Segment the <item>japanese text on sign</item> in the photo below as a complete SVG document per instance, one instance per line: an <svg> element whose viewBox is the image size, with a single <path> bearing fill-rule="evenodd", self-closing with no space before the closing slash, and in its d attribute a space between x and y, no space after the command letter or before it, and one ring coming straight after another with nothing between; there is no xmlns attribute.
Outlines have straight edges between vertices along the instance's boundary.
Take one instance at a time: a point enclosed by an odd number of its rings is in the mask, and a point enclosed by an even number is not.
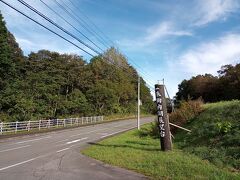
<svg viewBox="0 0 240 180"><path fill-rule="evenodd" d="M160 93L159 88L156 88L155 93L156 93L156 97L157 109L158 121L160 133L160 137L165 137L165 124L163 120L163 115L164 111L163 113L162 97Z"/></svg>

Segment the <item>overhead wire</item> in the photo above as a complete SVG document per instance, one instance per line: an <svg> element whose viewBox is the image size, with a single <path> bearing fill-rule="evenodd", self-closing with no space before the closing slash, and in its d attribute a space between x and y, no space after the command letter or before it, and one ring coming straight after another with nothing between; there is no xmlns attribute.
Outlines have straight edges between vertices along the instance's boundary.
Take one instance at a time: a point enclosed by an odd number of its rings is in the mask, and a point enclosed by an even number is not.
<svg viewBox="0 0 240 180"><path fill-rule="evenodd" d="M84 23L81 22L81 20L82 18L74 13L73 12L63 1L61 1L64 5L64 6L61 4L56 0L53 1L66 13L77 22L87 31L94 36L94 33L85 26ZM102 39L97 38L98 41L107 48L109 47L101 40ZM70 10L70 11L68 10L69 8Z"/></svg>
<svg viewBox="0 0 240 180"><path fill-rule="evenodd" d="M96 34L102 38L103 38L104 42L105 41L103 37L105 37L105 39L106 39L110 42L111 46L115 46L115 43L102 31L101 30L87 15L81 10L78 8L78 9L75 7L77 7L71 0L67 0L73 5L73 8L74 6L76 10L78 10L78 12L80 12L87 20L88 18L88 22L86 21L85 21L87 25L89 21L93 26L94 26L97 31L96 30ZM103 36L101 36L101 35L97 33L98 30L100 34L101 33Z"/></svg>
<svg viewBox="0 0 240 180"><path fill-rule="evenodd" d="M36 20L35 20L26 14L22 12L8 3L3 0L0 0L3 3L12 9L16 11L32 21L44 28L56 35L66 41L70 43L79 49L91 56L94 57L94 55L85 50L76 44L72 42L58 33L49 28Z"/></svg>
<svg viewBox="0 0 240 180"><path fill-rule="evenodd" d="M62 16L52 8L46 3L42 0L39 1L41 2L49 9L62 19L69 25L73 28L80 34L88 40L99 49L102 51L105 51L95 43L83 33L74 26L69 22Z"/></svg>
<svg viewBox="0 0 240 180"><path fill-rule="evenodd" d="M35 8L24 1L22 0L17 0L26 7L28 8L46 20L59 29L70 36L75 39L82 44L97 54L99 55L102 54L89 45L81 40L77 37L65 29L49 18L36 9Z"/></svg>

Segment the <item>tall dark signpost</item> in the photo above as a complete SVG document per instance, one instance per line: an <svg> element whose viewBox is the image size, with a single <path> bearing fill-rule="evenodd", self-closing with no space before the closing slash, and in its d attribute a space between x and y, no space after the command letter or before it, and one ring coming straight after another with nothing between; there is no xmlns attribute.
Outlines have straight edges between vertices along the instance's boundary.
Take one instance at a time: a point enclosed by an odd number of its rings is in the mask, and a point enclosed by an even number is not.
<svg viewBox="0 0 240 180"><path fill-rule="evenodd" d="M157 115L158 127L160 136L161 150L164 151L172 150L172 146L170 130L168 118L167 113L167 109L165 96L164 85L162 85L156 84L155 87L156 100L157 110Z"/></svg>

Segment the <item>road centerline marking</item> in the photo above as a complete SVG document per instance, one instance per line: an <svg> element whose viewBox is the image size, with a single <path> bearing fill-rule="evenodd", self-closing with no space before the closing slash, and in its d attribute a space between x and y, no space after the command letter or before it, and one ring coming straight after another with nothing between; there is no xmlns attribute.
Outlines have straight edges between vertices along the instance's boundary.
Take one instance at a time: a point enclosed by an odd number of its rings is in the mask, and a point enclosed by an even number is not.
<svg viewBox="0 0 240 180"><path fill-rule="evenodd" d="M101 136L101 138L103 138L116 134L126 131L130 130L135 128L136 127L131 127L133 128L123 129L123 130L112 133L105 135Z"/></svg>
<svg viewBox="0 0 240 180"><path fill-rule="evenodd" d="M1 168L0 167L0 171L1 171L14 167L27 163L35 160L43 156L37 156L39 157L29 159L15 164L11 165Z"/></svg>
<svg viewBox="0 0 240 180"><path fill-rule="evenodd" d="M69 149L71 148L66 148L56 151L58 153Z"/></svg>
<svg viewBox="0 0 240 180"><path fill-rule="evenodd" d="M19 149L31 146L32 145L25 145L27 146L22 146L14 148L7 149L3 150L0 151L0 153L5 152L6 152Z"/></svg>
<svg viewBox="0 0 240 180"><path fill-rule="evenodd" d="M70 144L78 142L89 138L87 137L79 139L77 139L72 141L66 142L66 144Z"/></svg>

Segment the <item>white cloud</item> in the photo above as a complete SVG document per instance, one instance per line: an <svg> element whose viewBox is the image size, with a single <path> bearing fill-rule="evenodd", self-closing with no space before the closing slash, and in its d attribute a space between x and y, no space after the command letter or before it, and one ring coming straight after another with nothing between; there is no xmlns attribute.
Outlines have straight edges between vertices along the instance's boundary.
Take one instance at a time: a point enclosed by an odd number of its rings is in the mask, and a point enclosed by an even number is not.
<svg viewBox="0 0 240 180"><path fill-rule="evenodd" d="M163 22L155 26L150 27L147 31L147 35L143 38L145 41L146 42L151 43L155 42L160 39L169 36L191 36L192 34L192 33L187 31L177 30L171 22Z"/></svg>
<svg viewBox="0 0 240 180"><path fill-rule="evenodd" d="M167 38L173 37L188 36L192 36L192 33L188 31L180 30L174 26L175 25L171 22L165 21L147 28L145 31L145 34L139 38L135 39L125 39L117 42L119 45L125 47L130 48L134 48L139 50L139 48L144 48L159 42L159 40L164 40Z"/></svg>
<svg viewBox="0 0 240 180"><path fill-rule="evenodd" d="M220 38L211 42L205 43L203 43L192 49L187 51L181 56L178 59L177 67L174 68L176 68L195 75L197 74L208 73L216 74L216 71L223 65L235 63L240 61L240 34L229 34L222 37Z"/></svg>
<svg viewBox="0 0 240 180"><path fill-rule="evenodd" d="M224 20L232 13L236 12L240 6L240 1L238 0L199 0L197 3L195 9L194 7L194 12L193 17L195 18L193 24L197 26L201 26L212 22L220 20Z"/></svg>

